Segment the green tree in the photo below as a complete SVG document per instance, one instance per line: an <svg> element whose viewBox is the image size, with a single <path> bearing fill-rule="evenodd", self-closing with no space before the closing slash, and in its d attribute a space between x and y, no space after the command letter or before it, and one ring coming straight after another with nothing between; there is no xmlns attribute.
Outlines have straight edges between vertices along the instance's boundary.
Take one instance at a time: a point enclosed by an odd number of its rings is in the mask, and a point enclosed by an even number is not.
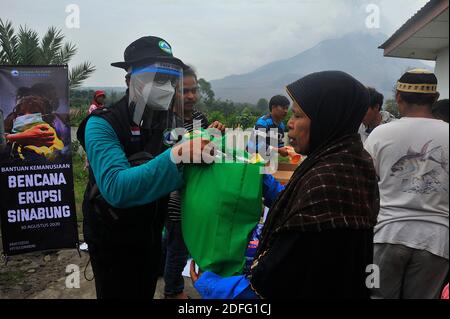
<svg viewBox="0 0 450 319"><path fill-rule="evenodd" d="M238 115L235 113L234 113L227 116L225 121L224 124L229 128L236 128L239 124L239 115Z"/></svg>
<svg viewBox="0 0 450 319"><path fill-rule="evenodd" d="M88 108L91 102L94 95L94 90L88 90L72 89L74 90L70 90L70 94L69 98L71 103L71 107L78 108Z"/></svg>
<svg viewBox="0 0 450 319"><path fill-rule="evenodd" d="M213 104L215 100L215 95L210 83L204 79L202 78L198 80L198 82L201 100L207 105L205 106L209 106Z"/></svg>
<svg viewBox="0 0 450 319"><path fill-rule="evenodd" d="M256 116L253 115L250 108L249 107L245 107L237 118L238 125L244 129L253 127L255 124L256 120Z"/></svg>
<svg viewBox="0 0 450 319"><path fill-rule="evenodd" d="M263 113L266 113L268 109L268 101L264 99L260 99L260 109L259 111L256 105L247 103L235 103L230 100L226 100L216 99L210 83L204 79L199 79L198 82L200 95L200 99L196 106L196 108L206 114L210 122L219 121L229 128L234 128L238 127L245 128L250 128L254 126L258 117Z"/></svg>
<svg viewBox="0 0 450 319"><path fill-rule="evenodd" d="M214 111L208 114L208 119L209 123L213 123L214 121L218 121L224 124L226 124L226 119L224 115L219 111Z"/></svg>
<svg viewBox="0 0 450 319"><path fill-rule="evenodd" d="M20 26L17 35L10 21L3 22L0 18L0 64L11 65L59 65L68 64L77 51L77 47L71 43L63 43L64 37L61 31L51 26L40 40L37 32L25 26ZM74 88L78 87L95 71L95 67L89 62L84 62L81 64L73 67L69 72L69 84L70 88Z"/></svg>
<svg viewBox="0 0 450 319"><path fill-rule="evenodd" d="M267 99L263 98L259 99L256 105L256 110L261 113L267 113L269 109L269 101Z"/></svg>
<svg viewBox="0 0 450 319"><path fill-rule="evenodd" d="M388 112L395 116L396 118L400 118L401 117L400 113L398 109L398 106L395 100L391 99L390 99L385 102L385 104L384 109Z"/></svg>

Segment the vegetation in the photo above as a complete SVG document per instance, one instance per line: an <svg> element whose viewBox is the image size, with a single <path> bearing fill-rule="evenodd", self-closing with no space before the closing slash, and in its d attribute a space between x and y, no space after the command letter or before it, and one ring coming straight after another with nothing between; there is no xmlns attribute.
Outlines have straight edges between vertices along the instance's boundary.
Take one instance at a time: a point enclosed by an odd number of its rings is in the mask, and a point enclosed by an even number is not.
<svg viewBox="0 0 450 319"><path fill-rule="evenodd" d="M88 108L71 108L69 112L70 116L70 126L73 127L78 127L84 119L88 114Z"/></svg>
<svg viewBox="0 0 450 319"><path fill-rule="evenodd" d="M244 129L253 127L259 117L269 112L268 101L264 99L260 100L257 105L246 103L235 103L228 100L224 101L216 98L209 82L203 79L199 79L199 101L196 106L197 109L205 114L210 122L219 121L230 128L235 128L239 127ZM92 101L94 94L94 90L90 89L78 89L70 91L71 117L71 126L77 126L87 114L87 110ZM109 90L106 93L106 99L105 104L110 105L119 100L125 92Z"/></svg>
<svg viewBox="0 0 450 319"><path fill-rule="evenodd" d="M74 187L76 207L77 216L78 222L83 222L82 206L83 198L86 187L88 180L88 170L86 167L86 157L78 141L72 141L72 156L74 180Z"/></svg>
<svg viewBox="0 0 450 319"><path fill-rule="evenodd" d="M198 83L199 85L199 89L200 99L196 106L197 109L205 114L210 122L217 121L221 122L230 128L235 128L239 127L244 129L253 127L259 117L269 112L268 104L267 100L262 99L255 105L247 103L235 103L229 100L216 99L213 91L209 82L204 79L199 79Z"/></svg>
<svg viewBox="0 0 450 319"><path fill-rule="evenodd" d="M72 108L84 108L88 109L91 104L93 100L95 90L91 89L77 89L73 90L70 90L70 94L69 98L70 102ZM113 91L105 91L106 95L105 104L110 105L117 101L125 94L125 89L123 92Z"/></svg>
<svg viewBox="0 0 450 319"><path fill-rule="evenodd" d="M398 105L397 105L395 100L391 99L390 99L385 102L384 109L385 110L393 115L397 118L400 118L401 116L398 109Z"/></svg>
<svg viewBox="0 0 450 319"><path fill-rule="evenodd" d="M51 26L40 40L37 32L25 26L20 26L17 34L11 22L7 20L5 22L0 19L0 64L11 65L61 65L68 64L75 55L77 51L77 47L71 43L64 43L64 36L61 31ZM85 62L73 67L69 72L69 84L70 88L74 88L78 87L95 71L95 67L89 62Z"/></svg>

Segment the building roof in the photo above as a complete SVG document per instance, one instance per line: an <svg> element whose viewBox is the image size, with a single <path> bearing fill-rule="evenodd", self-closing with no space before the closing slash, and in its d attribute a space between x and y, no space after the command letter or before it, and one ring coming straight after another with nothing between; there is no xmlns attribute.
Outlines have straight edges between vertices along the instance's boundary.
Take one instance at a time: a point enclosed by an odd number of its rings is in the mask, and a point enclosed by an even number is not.
<svg viewBox="0 0 450 319"><path fill-rule="evenodd" d="M399 29L383 44L379 48L384 50L384 56L430 60L435 60L439 51L445 48L448 48L449 42L449 0L431 0Z"/></svg>

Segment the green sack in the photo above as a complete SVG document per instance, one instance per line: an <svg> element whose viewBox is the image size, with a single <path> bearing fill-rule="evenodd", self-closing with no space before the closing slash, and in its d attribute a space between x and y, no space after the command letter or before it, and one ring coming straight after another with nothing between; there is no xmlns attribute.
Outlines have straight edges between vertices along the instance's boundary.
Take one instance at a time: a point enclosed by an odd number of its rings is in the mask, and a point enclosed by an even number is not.
<svg viewBox="0 0 450 319"><path fill-rule="evenodd" d="M257 225L261 216L262 206L262 176L260 172L261 164L236 163L217 163L210 165L185 166L184 171L186 186L182 194L182 230L185 243L192 257L203 271L210 271L225 277L241 274L245 264L245 254L251 232Z"/></svg>

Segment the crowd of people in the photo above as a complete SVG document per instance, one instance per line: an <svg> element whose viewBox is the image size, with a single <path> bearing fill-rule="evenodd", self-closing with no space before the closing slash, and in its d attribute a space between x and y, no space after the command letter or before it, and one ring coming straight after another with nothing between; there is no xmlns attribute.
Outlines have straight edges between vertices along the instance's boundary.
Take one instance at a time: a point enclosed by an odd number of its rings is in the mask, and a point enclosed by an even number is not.
<svg viewBox="0 0 450 319"><path fill-rule="evenodd" d="M241 274L224 278L212 272L196 270L194 261L191 265L191 279L202 298L225 299L292 298L439 298L448 281L449 175L449 149L448 100L439 100L437 77L427 70L412 70L405 73L396 84L396 101L402 118L397 119L383 109L383 95L342 71L315 72L287 85L286 94L273 97L269 104L269 113L256 121L255 130L278 130L278 139L276 147L264 147L265 151L287 156L285 131L292 149L306 158L298 167L287 184L282 186L272 175L263 175L263 202L269 209L251 268ZM96 92L90 113L78 130L78 137L89 159L90 180L85 193L84 214L84 233L92 263L98 298L153 298L160 269L160 259L165 255L164 279L166 299L187 299L182 272L190 255L183 241L180 191L183 187L183 168L204 161L205 151L211 142L202 138L178 141L167 140L167 129L183 126L187 132L193 132L196 122L204 129L212 128L225 131L224 124L217 122L210 123L205 115L194 108L198 98L197 76L194 70L173 55L171 47L164 39L149 36L138 39L125 49L124 61L111 64L126 71L127 93L119 102L107 107L103 106L104 92ZM292 115L285 126L284 120L291 105ZM265 141L257 140L248 150L259 149L258 144ZM174 157L185 158L181 163L174 161Z"/></svg>

